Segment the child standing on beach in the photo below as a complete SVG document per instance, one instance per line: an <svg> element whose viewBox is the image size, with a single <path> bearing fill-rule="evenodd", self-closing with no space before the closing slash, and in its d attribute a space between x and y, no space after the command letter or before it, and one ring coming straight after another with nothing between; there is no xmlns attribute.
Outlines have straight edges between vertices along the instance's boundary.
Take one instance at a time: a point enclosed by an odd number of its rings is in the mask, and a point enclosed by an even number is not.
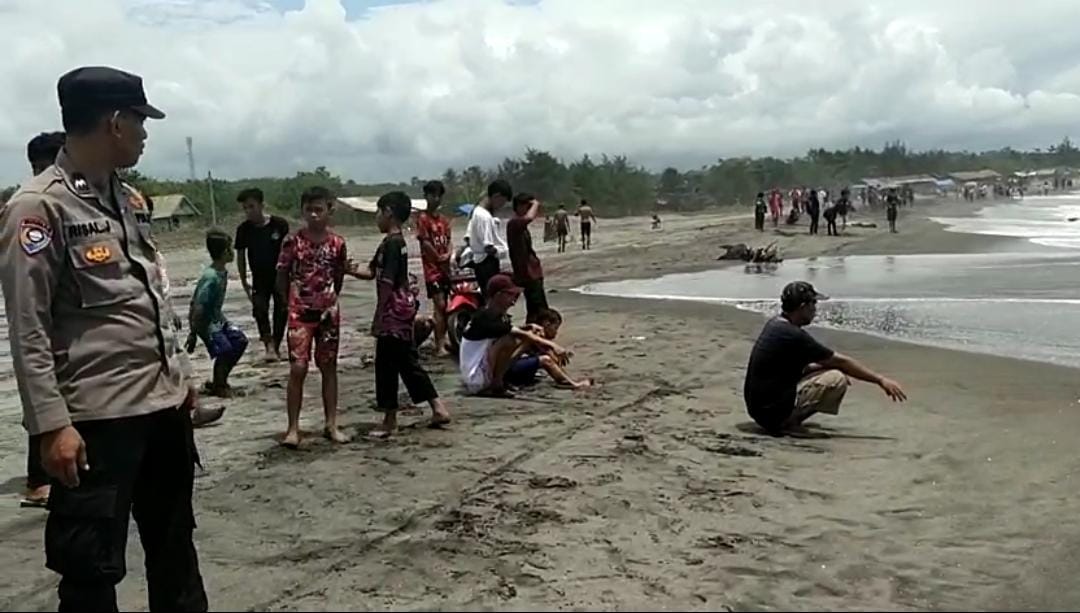
<svg viewBox="0 0 1080 613"><path fill-rule="evenodd" d="M301 206L305 226L283 243L277 266L279 291L287 296L288 308L287 341L290 365L287 393L288 427L281 444L296 449L300 443L299 416L301 409L304 385L313 349L315 363L322 376L322 395L325 421L324 435L333 442L344 443L350 439L337 428L337 405L338 399L337 362L340 334L340 317L338 300L347 266L346 244L343 238L327 228L332 214L334 198L326 188L312 186L301 195Z"/></svg>
<svg viewBox="0 0 1080 613"><path fill-rule="evenodd" d="M396 191L383 195L377 202L376 222L380 231L386 235L378 248L366 274L362 272L355 273L360 278L373 278L376 283L377 302L372 329L376 338L375 367L377 409L383 412L383 422L369 434L374 438L384 439L393 435L397 428L398 396L398 380L400 376L414 404L428 403L432 412L431 426L436 427L450 423L450 417L427 373L420 364L418 351L414 343L414 322L417 311L415 300L409 281L407 246L401 228L411 214L411 199L404 192Z"/></svg>
<svg viewBox="0 0 1080 613"><path fill-rule="evenodd" d="M189 353L194 351L196 336L203 341L213 362L212 380L202 390L204 394L224 398L231 397L232 391L228 383L229 375L246 350L248 343L245 333L225 319L222 309L226 293L228 275L227 266L234 258L231 237L221 230L209 230L206 236L206 248L212 261L200 277L192 297L189 311L190 329L186 347Z"/></svg>

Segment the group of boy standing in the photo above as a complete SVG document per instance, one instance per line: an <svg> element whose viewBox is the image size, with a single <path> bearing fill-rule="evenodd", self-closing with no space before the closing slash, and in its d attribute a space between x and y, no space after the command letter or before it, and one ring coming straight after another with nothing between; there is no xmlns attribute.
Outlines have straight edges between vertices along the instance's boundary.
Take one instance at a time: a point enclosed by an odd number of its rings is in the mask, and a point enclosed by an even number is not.
<svg viewBox="0 0 1080 613"><path fill-rule="evenodd" d="M402 192L388 192L377 201L376 225L385 236L369 263L361 266L348 255L344 238L328 229L335 199L327 189L315 187L303 192L301 205L304 227L291 234L287 220L266 213L263 192L253 188L242 191L237 199L247 216L232 238L218 229L207 232L206 245L212 262L199 279L192 297L187 351L191 353L200 338L213 361L213 377L202 392L223 398L233 395L227 378L246 350L248 339L222 312L227 282L227 266L237 255L241 283L252 307L267 361L279 361L281 340L286 340L290 371L286 397L288 426L281 444L294 449L300 445L299 419L303 386L312 358L321 373L325 421L324 436L341 444L350 438L337 427L337 362L340 340L340 309L338 299L346 276L375 282L377 298L371 331L375 338L376 404L384 419L368 436L379 438L391 437L397 426L399 377L414 403L430 405L432 427L449 424L451 417L419 359L418 345L428 336L418 324L418 290L410 279L403 227L412 213L412 200ZM468 393L508 397L516 385L528 385L543 368L560 385L576 389L591 385L591 380L575 381L564 371L571 354L553 341L563 318L547 304L542 265L533 247L529 225L539 214L540 202L529 193L514 194L508 182L498 179L489 186L487 198L473 211L466 234L472 252L471 263L484 303L464 332L458 357L462 379ZM424 282L432 308L435 356L447 357L447 309L452 283L453 242L450 220L439 211L446 189L440 181L429 181L422 189L428 207L418 215L414 229L420 248ZM508 312L522 294L526 298L526 327L513 327ZM514 215L507 223L504 240L496 212L508 202L513 202ZM512 276L500 271L508 257Z"/></svg>

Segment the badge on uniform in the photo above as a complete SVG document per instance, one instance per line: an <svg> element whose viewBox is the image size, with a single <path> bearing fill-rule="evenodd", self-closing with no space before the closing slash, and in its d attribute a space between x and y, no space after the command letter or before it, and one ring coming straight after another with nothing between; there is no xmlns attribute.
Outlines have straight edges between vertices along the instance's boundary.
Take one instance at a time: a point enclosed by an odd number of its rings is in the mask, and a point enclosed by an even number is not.
<svg viewBox="0 0 1080 613"><path fill-rule="evenodd" d="M72 180L74 189L81 195L92 193L88 182L82 174L74 174Z"/></svg>
<svg viewBox="0 0 1080 613"><path fill-rule="evenodd" d="M50 244L52 236L52 229L48 222L39 217L30 216L22 218L19 223L19 231L18 233L20 244L27 255L34 255L44 250Z"/></svg>
<svg viewBox="0 0 1080 613"><path fill-rule="evenodd" d="M84 254L87 261L96 264L101 264L111 259L112 253L108 246L104 245L96 245L89 248Z"/></svg>

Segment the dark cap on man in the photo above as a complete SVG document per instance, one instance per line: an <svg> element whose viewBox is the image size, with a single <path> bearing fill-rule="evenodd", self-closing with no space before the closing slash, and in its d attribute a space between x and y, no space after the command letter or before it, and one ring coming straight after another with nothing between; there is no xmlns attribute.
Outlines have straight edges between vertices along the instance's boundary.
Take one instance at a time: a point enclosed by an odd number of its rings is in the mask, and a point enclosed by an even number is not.
<svg viewBox="0 0 1080 613"><path fill-rule="evenodd" d="M494 296L500 293L511 293L519 296L523 289L516 285L509 275L500 273L495 275L488 281L487 288L487 296Z"/></svg>
<svg viewBox="0 0 1080 613"><path fill-rule="evenodd" d="M806 304L813 302L828 300L828 296L817 292L813 285L804 281L797 281L787 284L783 289L781 295L781 304L783 312L788 312L796 310Z"/></svg>
<svg viewBox="0 0 1080 613"><path fill-rule="evenodd" d="M114 110L128 110L153 119L165 119L165 114L147 101L141 77L127 72L108 67L93 66L78 68L67 73L60 78L57 86L60 105L63 113L77 115Z"/></svg>

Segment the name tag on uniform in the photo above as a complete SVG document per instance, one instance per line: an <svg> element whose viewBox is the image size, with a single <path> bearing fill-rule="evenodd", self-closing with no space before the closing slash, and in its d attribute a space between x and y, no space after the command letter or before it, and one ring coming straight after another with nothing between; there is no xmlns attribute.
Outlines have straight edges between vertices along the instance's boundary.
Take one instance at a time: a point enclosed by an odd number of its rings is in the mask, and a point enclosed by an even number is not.
<svg viewBox="0 0 1080 613"><path fill-rule="evenodd" d="M116 222L104 217L96 219L79 222L64 222L64 231L65 237L69 240L76 240L92 238L102 236L110 236L116 234Z"/></svg>

